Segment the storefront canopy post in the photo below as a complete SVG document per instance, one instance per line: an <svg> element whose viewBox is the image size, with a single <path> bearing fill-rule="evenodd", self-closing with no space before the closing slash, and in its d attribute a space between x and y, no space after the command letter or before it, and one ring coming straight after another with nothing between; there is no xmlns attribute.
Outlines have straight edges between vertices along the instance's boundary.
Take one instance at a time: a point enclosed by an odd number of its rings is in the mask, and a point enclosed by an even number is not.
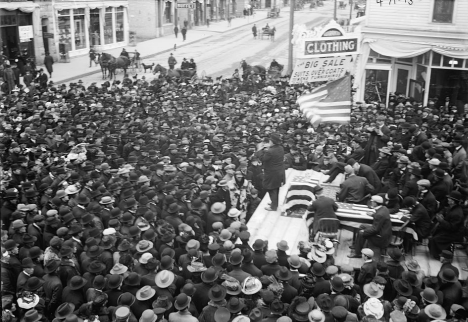
<svg viewBox="0 0 468 322"><path fill-rule="evenodd" d="M429 58L429 63L428 63L426 79L425 85L423 102L423 106L427 106L427 104L429 100L429 95L431 79L432 67L432 61L433 51L430 51Z"/></svg>

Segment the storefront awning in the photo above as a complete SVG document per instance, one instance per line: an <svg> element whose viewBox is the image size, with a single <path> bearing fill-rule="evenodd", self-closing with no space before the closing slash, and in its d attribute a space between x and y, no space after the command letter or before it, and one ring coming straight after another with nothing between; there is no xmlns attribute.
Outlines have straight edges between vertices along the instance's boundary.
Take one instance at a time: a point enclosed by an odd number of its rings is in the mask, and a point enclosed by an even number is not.
<svg viewBox="0 0 468 322"><path fill-rule="evenodd" d="M88 7L91 9L101 8L114 7L118 7L122 6L124 7L128 7L128 1L85 1L83 2L75 2L65 3L55 4L54 6L56 10L73 9L83 8Z"/></svg>
<svg viewBox="0 0 468 322"><path fill-rule="evenodd" d="M27 1L23 1L25 2L9 2L7 3L3 2L1 3L0 8L3 9L10 11L19 10L26 13L32 13L35 9L40 7L39 4Z"/></svg>
<svg viewBox="0 0 468 322"><path fill-rule="evenodd" d="M373 39L367 38L362 42L369 43L370 48L381 55L397 58L408 58L418 56L431 50L442 55L460 59L468 59L468 46L445 44L435 44L420 42L397 41L382 39Z"/></svg>

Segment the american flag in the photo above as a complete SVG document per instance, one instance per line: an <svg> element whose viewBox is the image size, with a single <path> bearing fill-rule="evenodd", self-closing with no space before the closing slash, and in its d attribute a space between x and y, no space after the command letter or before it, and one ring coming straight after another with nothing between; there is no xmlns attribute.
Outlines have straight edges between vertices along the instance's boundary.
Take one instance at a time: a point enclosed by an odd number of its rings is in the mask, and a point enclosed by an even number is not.
<svg viewBox="0 0 468 322"><path fill-rule="evenodd" d="M349 74L339 79L331 82L314 90L312 93L304 95L298 98L298 103L303 114L310 120L311 124L316 125L322 122L325 123L350 123L351 103L351 80Z"/></svg>

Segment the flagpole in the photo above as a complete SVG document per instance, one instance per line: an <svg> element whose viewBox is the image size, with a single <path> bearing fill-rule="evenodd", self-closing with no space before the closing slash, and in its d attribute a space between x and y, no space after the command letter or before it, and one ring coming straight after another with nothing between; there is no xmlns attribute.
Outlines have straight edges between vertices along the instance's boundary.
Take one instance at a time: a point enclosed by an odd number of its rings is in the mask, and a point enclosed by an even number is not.
<svg viewBox="0 0 468 322"><path fill-rule="evenodd" d="M288 68L287 72L289 76L291 76L293 71L293 46L292 42L293 38L292 31L293 33L294 20L294 16L295 0L290 0L290 12L289 29L289 33L288 62Z"/></svg>

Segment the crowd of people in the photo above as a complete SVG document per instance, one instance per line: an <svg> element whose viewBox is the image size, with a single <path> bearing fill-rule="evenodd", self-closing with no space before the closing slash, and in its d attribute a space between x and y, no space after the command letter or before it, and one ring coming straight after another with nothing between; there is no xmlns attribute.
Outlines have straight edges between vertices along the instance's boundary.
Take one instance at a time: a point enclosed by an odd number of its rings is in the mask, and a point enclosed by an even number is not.
<svg viewBox="0 0 468 322"><path fill-rule="evenodd" d="M466 321L468 306L468 286L452 262L453 244L466 238L467 196L467 115L434 101L424 108L410 99L393 95L388 108L375 103L355 103L350 125L324 124L315 129L301 116L295 100L310 89L306 85L289 86L286 77L275 81L258 79L255 84L240 80L179 82L175 80L135 78L85 87L82 82L41 86L33 80L30 85L6 89L1 85L0 156L2 165L1 248L2 321L58 321L203 322L247 322L442 321ZM273 199L267 210L278 211L277 195L287 168L319 170L330 176L330 182L341 172L348 174L338 199L351 203L364 203L369 193L372 205L380 214L405 208L411 215L408 225L422 228L417 234L430 239L431 251L445 260L438 276L427 276L414 258L406 262L399 249L389 249L389 262L374 256L374 242L381 232L366 226L357 240L368 239L369 244L353 246L365 260L361 269L334 261L334 244L328 239L302 243L299 255L287 255L291 250L286 240L273 245L262 239L251 240L247 224L266 193ZM310 209L314 216L328 215L336 210L334 201L327 201L317 186L316 199ZM355 176L364 179L365 194L349 191L359 185L348 185ZM430 218L430 229L423 229L418 220Z"/></svg>

